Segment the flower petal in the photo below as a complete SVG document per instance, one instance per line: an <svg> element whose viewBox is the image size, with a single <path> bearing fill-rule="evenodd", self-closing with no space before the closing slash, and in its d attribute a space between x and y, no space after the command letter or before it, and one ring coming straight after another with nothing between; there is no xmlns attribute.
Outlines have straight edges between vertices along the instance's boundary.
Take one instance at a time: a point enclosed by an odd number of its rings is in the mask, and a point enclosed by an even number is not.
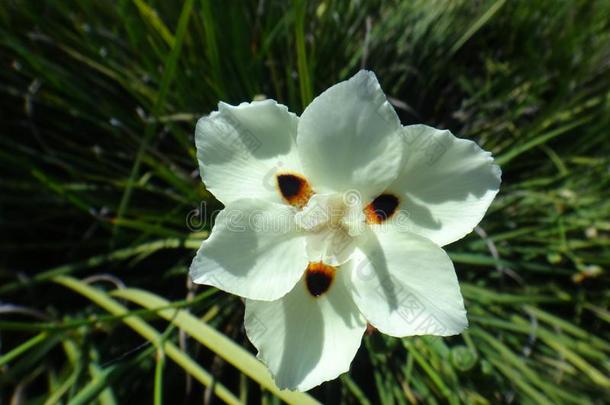
<svg viewBox="0 0 610 405"><path fill-rule="evenodd" d="M326 228L316 232L311 232L307 235L306 250L310 261L320 261L332 266L338 266L348 261L356 247L354 238L347 233L343 228L338 227L336 228Z"/></svg>
<svg viewBox="0 0 610 405"><path fill-rule="evenodd" d="M276 202L282 202L282 198L277 188L276 174L283 172L302 172L295 146L298 117L285 107L272 100L265 100L233 106L220 102L218 110L198 121L195 136L199 165L202 178L207 188L224 204L243 198L258 198Z"/></svg>
<svg viewBox="0 0 610 405"><path fill-rule="evenodd" d="M292 291L279 300L271 302L246 300L245 326L248 337L258 350L258 356L268 367L279 387L302 391L308 390L347 371L360 345L366 324L351 298L343 270L338 270L331 286L325 293L317 297L310 295L303 279L299 281Z"/></svg>
<svg viewBox="0 0 610 405"><path fill-rule="evenodd" d="M501 170L494 162L490 153L483 150L473 141L458 138L446 130L440 130L423 125L404 126L407 159L400 175L388 189L401 197L400 210L408 215L407 227L409 231L423 236L442 246L460 239L469 233L480 222L499 189L501 181Z"/></svg>
<svg viewBox="0 0 610 405"><path fill-rule="evenodd" d="M364 200L372 198L386 188L397 176L401 166L403 145L400 134L400 122L393 108L387 101L374 74L368 71L361 71L349 80L336 84L315 98L302 114L298 126L297 147L305 174L320 192L341 192L354 189L362 193Z"/></svg>
<svg viewBox="0 0 610 405"><path fill-rule="evenodd" d="M418 235L400 232L394 227L375 225L360 248L361 256L351 262L350 280L353 284L354 300L362 313L369 322L383 333L398 337L414 335L436 335L445 336L459 334L468 326L463 302L453 264L445 252L434 243Z"/></svg>
<svg viewBox="0 0 610 405"><path fill-rule="evenodd" d="M190 275L195 283L211 285L228 292L246 298L261 300L275 300L289 292L301 277L308 265L305 243L305 237L297 228L294 222L295 209L287 205L271 203L262 200L244 199L230 204L217 216L215 225L209 238L203 242L190 267Z"/></svg>

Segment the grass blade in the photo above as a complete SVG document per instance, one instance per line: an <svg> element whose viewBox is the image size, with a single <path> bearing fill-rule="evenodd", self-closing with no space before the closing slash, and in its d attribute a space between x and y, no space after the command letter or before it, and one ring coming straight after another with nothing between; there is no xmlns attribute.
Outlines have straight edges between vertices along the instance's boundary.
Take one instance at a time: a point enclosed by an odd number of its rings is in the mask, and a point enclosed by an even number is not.
<svg viewBox="0 0 610 405"><path fill-rule="evenodd" d="M161 310L158 315L173 323L192 337L227 361L271 392L288 403L311 404L318 404L315 400L307 394L280 390L273 381L271 376L265 366L252 355L244 349L214 329L199 320L187 311L181 310ZM132 289L120 289L113 292L113 296L128 300L147 308L158 308L168 305L168 301L147 291Z"/></svg>

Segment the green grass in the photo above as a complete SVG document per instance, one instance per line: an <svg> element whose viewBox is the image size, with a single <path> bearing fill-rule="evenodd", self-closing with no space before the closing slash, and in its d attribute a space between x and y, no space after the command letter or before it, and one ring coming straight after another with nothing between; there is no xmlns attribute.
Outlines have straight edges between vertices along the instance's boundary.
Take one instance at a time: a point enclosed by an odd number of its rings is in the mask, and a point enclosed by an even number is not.
<svg viewBox="0 0 610 405"><path fill-rule="evenodd" d="M209 221L195 233L186 226L187 216L204 201L209 211L222 206L205 190L198 177L193 135L196 118L213 110L219 100L236 103L263 96L279 100L298 113L319 92L365 67L374 70L405 124L421 122L449 129L493 152L503 169L503 187L478 231L448 247L459 274L471 325L464 335L445 339L426 337L395 339L376 334L367 336L348 374L309 393L323 403L403 404L412 403L602 403L610 394L609 290L610 240L610 3L603 1L479 1L243 2L131 0L107 1L6 1L0 5L0 401L20 400L29 403L190 403L212 397L214 401L263 403L311 401L311 397L279 393L250 354L255 352L242 331L243 306L239 299L210 288L196 288L187 282L187 269L196 248L210 230Z"/></svg>

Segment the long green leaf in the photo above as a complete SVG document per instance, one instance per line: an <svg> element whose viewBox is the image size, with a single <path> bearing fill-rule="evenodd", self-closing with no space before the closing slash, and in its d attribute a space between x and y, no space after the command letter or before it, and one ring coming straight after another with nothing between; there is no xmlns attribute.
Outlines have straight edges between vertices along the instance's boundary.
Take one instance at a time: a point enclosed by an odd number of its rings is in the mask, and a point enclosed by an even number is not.
<svg viewBox="0 0 610 405"><path fill-rule="evenodd" d="M221 399L230 404L240 404L240 401L223 385L215 381L212 375L199 366L195 361L173 344L163 340L162 335L148 324L137 317L126 317L122 321L146 339L155 345L161 347L167 355L185 370L203 384L207 386L213 385L214 393ZM66 287L82 295L114 315L121 315L129 313L128 309L121 305L107 294L84 283L76 279L65 276L55 276L53 281ZM91 392L98 392L92 387ZM100 378L107 376L106 372Z"/></svg>
<svg viewBox="0 0 610 405"><path fill-rule="evenodd" d="M248 352L213 328L202 322L185 310L161 310L158 315L173 323L192 337L263 386L263 387L289 403L308 404L318 404L313 398L307 394L280 390L275 384L269 372L264 365ZM113 296L128 300L147 308L156 308L170 304L167 300L147 291L135 289L120 289L113 292Z"/></svg>

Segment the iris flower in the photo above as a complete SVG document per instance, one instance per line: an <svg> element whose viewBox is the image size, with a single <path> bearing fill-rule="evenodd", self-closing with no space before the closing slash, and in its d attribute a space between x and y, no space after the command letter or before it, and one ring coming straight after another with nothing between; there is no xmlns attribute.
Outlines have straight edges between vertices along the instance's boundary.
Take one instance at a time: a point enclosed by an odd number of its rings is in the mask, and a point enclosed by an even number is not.
<svg viewBox="0 0 610 405"><path fill-rule="evenodd" d="M490 154L469 140L456 138L448 131L421 125L403 126L372 72L364 71L329 88L313 100L300 117L271 99L232 106L221 102L215 112L198 120L195 137L202 182L226 207L216 218L210 237L202 243L189 271L194 282L213 286L245 299L245 331L280 388L306 391L349 370L368 324L390 336L434 335L447 336L461 333L469 325L454 266L442 247L467 235L479 223L499 189L502 173Z"/></svg>

